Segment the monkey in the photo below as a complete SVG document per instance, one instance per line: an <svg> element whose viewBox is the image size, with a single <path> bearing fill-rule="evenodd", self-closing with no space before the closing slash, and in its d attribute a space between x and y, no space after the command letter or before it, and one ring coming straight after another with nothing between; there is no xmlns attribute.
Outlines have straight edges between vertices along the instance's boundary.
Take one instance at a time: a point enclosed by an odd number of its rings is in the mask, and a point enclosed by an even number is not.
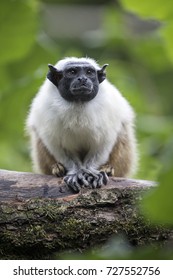
<svg viewBox="0 0 173 280"><path fill-rule="evenodd" d="M57 62L55 66L48 64L49 70L47 74L47 78L34 98L32 102L26 123L26 129L31 140L31 155L35 172L62 177L67 186L71 188L73 191L78 192L83 188L98 188L107 184L109 176L122 177L130 176L135 171L137 164L137 155L135 129L135 114L133 108L114 85L110 83L106 77L106 68L109 64L105 64L101 67L94 59L90 58L67 57Z"/></svg>

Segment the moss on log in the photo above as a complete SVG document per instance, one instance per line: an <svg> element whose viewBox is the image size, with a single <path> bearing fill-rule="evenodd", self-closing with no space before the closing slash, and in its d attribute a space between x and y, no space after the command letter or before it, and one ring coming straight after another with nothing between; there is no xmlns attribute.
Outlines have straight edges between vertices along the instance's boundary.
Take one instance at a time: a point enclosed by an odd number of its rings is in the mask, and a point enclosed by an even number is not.
<svg viewBox="0 0 173 280"><path fill-rule="evenodd" d="M69 189L64 184L62 180L55 177L28 173L0 170L0 258L26 258L30 259L39 258L45 258L51 253L70 249L75 250L84 250L94 246L101 245L113 235L120 234L125 234L131 244L136 245L150 244L159 240L167 240L173 237L173 231L151 226L149 222L144 220L138 209L139 202L146 191L156 185L154 182L119 178L110 178L108 185L99 189L82 189L81 193L75 194Z"/></svg>

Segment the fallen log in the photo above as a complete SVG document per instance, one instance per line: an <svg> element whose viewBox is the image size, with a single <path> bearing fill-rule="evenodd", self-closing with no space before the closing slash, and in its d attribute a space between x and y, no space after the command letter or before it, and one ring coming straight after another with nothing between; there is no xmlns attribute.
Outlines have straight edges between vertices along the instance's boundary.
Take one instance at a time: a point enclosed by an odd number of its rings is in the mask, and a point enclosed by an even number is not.
<svg viewBox="0 0 173 280"><path fill-rule="evenodd" d="M64 250L84 250L88 248L102 244L106 241L113 235L125 234L131 244L138 245L150 244L159 240L167 240L173 238L173 231L150 225L149 221L144 220L143 216L139 211L139 203L144 193L151 188L157 186L154 182L121 178L110 178L108 185L98 189L84 189L79 193L74 193L64 184L62 179L51 176L2 170L0 170L0 258L24 258L33 259L37 258L42 259L54 252L60 252Z"/></svg>

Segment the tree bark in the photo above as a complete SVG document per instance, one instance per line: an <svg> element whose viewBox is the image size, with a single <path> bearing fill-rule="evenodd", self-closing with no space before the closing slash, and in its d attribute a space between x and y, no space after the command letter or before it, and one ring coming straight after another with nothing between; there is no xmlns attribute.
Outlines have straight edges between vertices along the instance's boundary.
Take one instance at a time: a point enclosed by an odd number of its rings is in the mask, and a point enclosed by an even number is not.
<svg viewBox="0 0 173 280"><path fill-rule="evenodd" d="M147 221L143 217L139 210L139 204L142 197L147 190L157 186L154 182L121 178L110 178L108 185L98 189L82 189L80 193L74 193L64 184L62 179L51 176L28 173L0 170L0 258L13 258L42 259L54 252L60 252L64 250L84 250L88 248L102 244L106 241L113 235L125 234L131 244L136 245L150 244L159 240L167 240L173 238L173 230L154 227Z"/></svg>

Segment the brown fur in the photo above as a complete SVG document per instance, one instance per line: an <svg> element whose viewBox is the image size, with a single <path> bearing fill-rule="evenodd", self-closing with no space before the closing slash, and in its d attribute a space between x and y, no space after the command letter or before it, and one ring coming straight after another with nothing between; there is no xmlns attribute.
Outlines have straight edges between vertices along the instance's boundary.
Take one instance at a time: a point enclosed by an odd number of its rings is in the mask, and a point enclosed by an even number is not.
<svg viewBox="0 0 173 280"><path fill-rule="evenodd" d="M37 144L36 142L37 147L37 151L38 163L40 168L42 172L42 173L47 174L52 174L52 166L57 163L56 162L55 158L50 154L48 150L43 143L41 139L37 138Z"/></svg>
<svg viewBox="0 0 173 280"><path fill-rule="evenodd" d="M134 159L134 154L133 147L134 139L133 141L129 138L131 137L127 126L124 124L121 132L109 156L109 158L105 165L101 166L100 170L106 172L108 176L123 177L125 177L129 175L131 171L133 163L132 163Z"/></svg>
<svg viewBox="0 0 173 280"><path fill-rule="evenodd" d="M63 177L66 173L66 171L62 164L56 162L55 158L50 153L40 138L37 138L36 142L37 156L38 163L40 171L44 174L51 175L55 175L59 177Z"/></svg>

